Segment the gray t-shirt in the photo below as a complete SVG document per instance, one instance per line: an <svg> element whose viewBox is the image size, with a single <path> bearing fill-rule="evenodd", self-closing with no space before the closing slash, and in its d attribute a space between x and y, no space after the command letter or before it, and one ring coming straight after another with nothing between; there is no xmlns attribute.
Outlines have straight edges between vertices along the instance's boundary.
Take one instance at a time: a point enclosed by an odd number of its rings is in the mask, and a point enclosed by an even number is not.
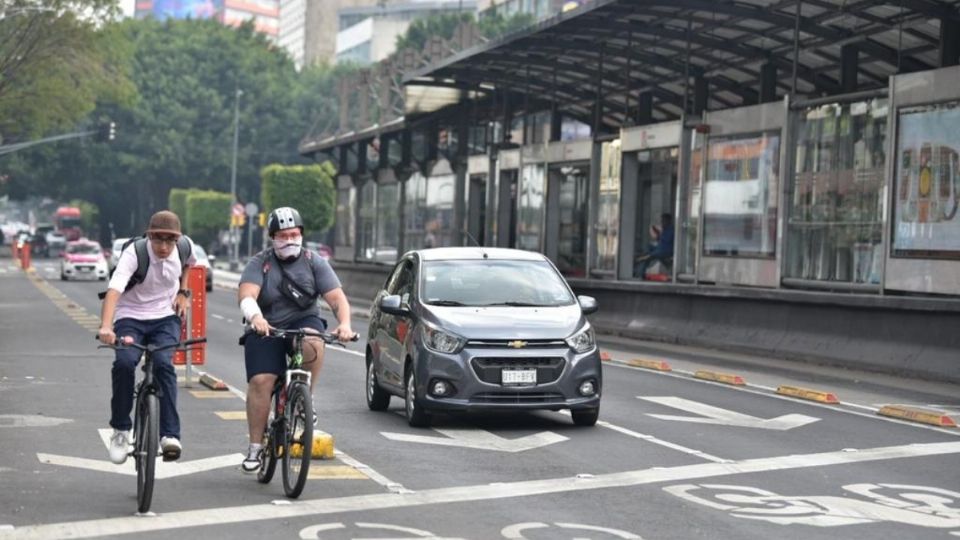
<svg viewBox="0 0 960 540"><path fill-rule="evenodd" d="M280 328L298 319L311 315L319 315L319 308L315 301L308 309L301 309L291 300L282 294L280 289L283 278L283 273L278 265L283 263L283 269L301 289L310 292L316 291L321 295L340 287L341 283L328 262L316 253L304 249L299 257L290 263L280 262L273 252L271 247L254 256L247 264L240 279L240 283L251 283L262 287L257 301L265 318L270 325Z"/></svg>

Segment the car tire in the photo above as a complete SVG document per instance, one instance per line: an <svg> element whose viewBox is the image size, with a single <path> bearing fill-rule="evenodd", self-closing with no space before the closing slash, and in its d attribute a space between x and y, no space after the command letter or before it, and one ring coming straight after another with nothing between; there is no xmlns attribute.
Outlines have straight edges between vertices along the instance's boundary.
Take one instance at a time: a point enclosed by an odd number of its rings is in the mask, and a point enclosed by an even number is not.
<svg viewBox="0 0 960 540"><path fill-rule="evenodd" d="M589 427L595 425L598 420L599 412L599 408L592 408L590 409L583 409L571 410L571 416L574 424L578 426Z"/></svg>
<svg viewBox="0 0 960 540"><path fill-rule="evenodd" d="M431 420L430 414L422 408L422 405L416 397L416 377L412 365L407 368L405 379L405 413L408 424L412 427L425 428L430 426Z"/></svg>
<svg viewBox="0 0 960 540"><path fill-rule="evenodd" d="M375 367L374 363L368 351L367 358L366 397L368 408L373 411L383 411L387 409L391 398L390 394L381 388L377 379Z"/></svg>
<svg viewBox="0 0 960 540"><path fill-rule="evenodd" d="M61 272L60 276L60 280L63 281L68 281L68 279L66 275L62 272Z"/></svg>

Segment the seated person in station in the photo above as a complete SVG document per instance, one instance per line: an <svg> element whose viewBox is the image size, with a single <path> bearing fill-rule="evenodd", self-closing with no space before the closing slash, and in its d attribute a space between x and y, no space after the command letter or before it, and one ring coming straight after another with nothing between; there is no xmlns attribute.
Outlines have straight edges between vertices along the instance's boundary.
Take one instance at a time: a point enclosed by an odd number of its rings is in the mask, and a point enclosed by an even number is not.
<svg viewBox="0 0 960 540"><path fill-rule="evenodd" d="M635 277L646 280L646 273L649 267L655 262L659 262L665 268L671 268L674 250L674 228L671 214L665 212L661 217L661 227L654 225L649 229L652 241L647 252L637 257L635 267Z"/></svg>

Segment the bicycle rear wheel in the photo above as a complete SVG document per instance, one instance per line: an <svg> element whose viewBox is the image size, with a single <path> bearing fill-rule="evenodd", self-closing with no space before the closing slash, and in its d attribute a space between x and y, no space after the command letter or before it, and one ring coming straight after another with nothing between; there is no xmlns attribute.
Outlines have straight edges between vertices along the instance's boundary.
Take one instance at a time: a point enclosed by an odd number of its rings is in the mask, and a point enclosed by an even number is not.
<svg viewBox="0 0 960 540"><path fill-rule="evenodd" d="M137 490L138 512L143 513L148 512L151 505L155 474L156 458L159 445L159 404L157 395L149 392L139 396L137 408L136 419L135 450L134 454L137 473Z"/></svg>
<svg viewBox="0 0 960 540"><path fill-rule="evenodd" d="M270 482L275 472L280 446L283 440L281 430L277 427L281 424L277 422L277 405L278 393L274 392L271 404L271 410L264 433L262 442L263 446L260 455L260 467L257 474L257 478L259 482L265 484Z"/></svg>
<svg viewBox="0 0 960 540"><path fill-rule="evenodd" d="M312 403L307 385L302 383L292 383L286 405L283 457L283 481L285 494L291 498L296 498L302 493L309 471L312 454L313 432L313 418Z"/></svg>

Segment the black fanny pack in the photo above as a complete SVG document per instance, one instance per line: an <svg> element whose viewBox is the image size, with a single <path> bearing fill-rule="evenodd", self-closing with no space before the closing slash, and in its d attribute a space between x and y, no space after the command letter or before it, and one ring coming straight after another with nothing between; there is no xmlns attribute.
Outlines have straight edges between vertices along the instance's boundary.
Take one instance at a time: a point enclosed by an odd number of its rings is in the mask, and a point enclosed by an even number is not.
<svg viewBox="0 0 960 540"><path fill-rule="evenodd" d="M311 291L297 284L295 280L287 273L282 264L278 264L282 274L282 280L280 286L280 290L281 294L296 305L299 309L304 310L308 309L314 305L318 296L317 291Z"/></svg>

